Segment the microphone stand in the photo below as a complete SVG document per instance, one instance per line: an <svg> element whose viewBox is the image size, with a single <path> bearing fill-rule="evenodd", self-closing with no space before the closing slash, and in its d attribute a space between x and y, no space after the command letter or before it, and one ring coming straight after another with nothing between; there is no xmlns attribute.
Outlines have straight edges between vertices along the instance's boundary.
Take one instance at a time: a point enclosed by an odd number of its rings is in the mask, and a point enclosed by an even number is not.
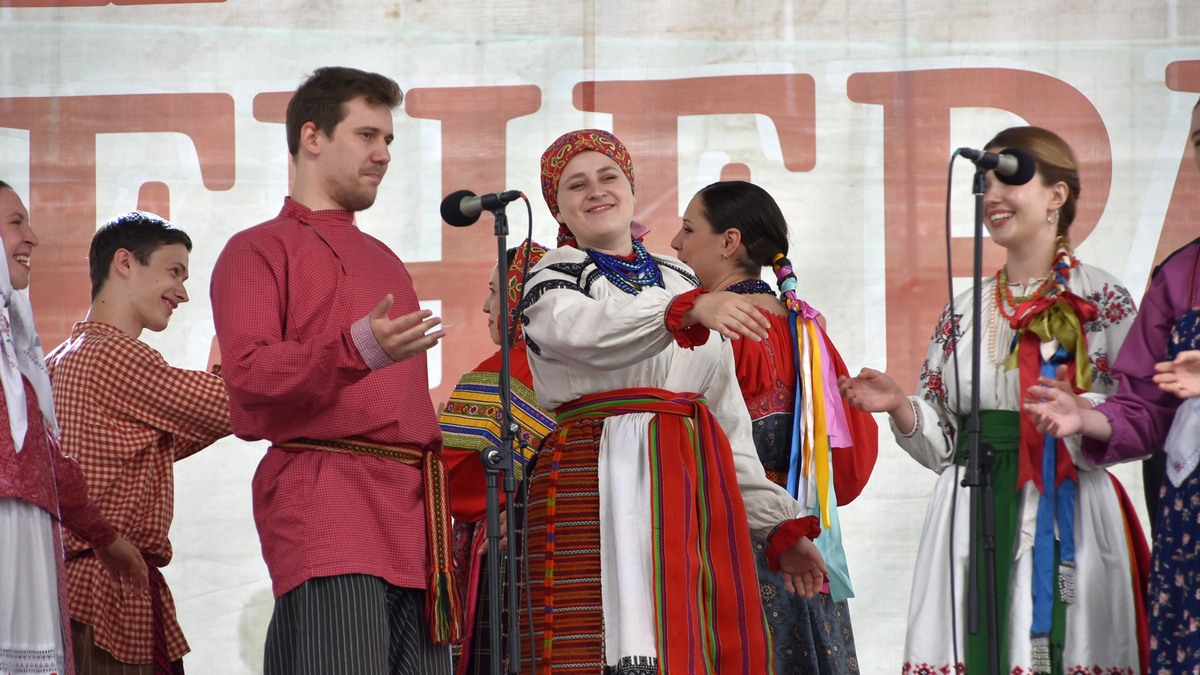
<svg viewBox="0 0 1200 675"><path fill-rule="evenodd" d="M499 508L500 477L503 476L507 529L514 527L514 496L517 490L514 468L513 446L517 428L512 418L510 380L511 376L509 318L507 283L506 240L508 226L504 202L494 208L490 209L495 217L495 233L498 248L497 267L499 274L499 311L501 367L498 380L501 411L500 445L487 447L482 456L486 477L486 534L488 545L487 559L489 599L491 673L498 675L503 672L502 657L502 599L499 592L502 587L500 567L501 562ZM508 552L506 556L507 602L509 610L508 634L509 672L517 674L520 661L519 640L517 571L515 556ZM464 649L470 649L470 645L464 645Z"/></svg>
<svg viewBox="0 0 1200 675"><path fill-rule="evenodd" d="M972 387L968 425L969 441L967 471L961 485L971 489L970 518L970 542L968 571L969 585L967 600L968 632L976 635L980 630L980 597L986 597L985 629L987 637L987 674L1000 675L996 567L995 511L993 497L992 465L995 453L992 447L981 442L980 399L981 343L982 257L983 207L986 170L977 167L973 182L975 205L973 267L974 280L972 313L974 346L971 362ZM983 575L983 588L980 588L978 571L980 538L982 539Z"/></svg>

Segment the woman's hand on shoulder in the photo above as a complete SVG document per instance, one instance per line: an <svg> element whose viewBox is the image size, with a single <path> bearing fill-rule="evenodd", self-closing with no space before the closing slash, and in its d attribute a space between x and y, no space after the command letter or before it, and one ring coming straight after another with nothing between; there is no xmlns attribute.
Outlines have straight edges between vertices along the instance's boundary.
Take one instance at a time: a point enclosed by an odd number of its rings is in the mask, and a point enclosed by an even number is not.
<svg viewBox="0 0 1200 675"><path fill-rule="evenodd" d="M738 294L726 292L702 293L696 297L694 305L684 316L685 325L701 324L730 339L745 337L757 342L767 337L770 323L761 313L756 306Z"/></svg>

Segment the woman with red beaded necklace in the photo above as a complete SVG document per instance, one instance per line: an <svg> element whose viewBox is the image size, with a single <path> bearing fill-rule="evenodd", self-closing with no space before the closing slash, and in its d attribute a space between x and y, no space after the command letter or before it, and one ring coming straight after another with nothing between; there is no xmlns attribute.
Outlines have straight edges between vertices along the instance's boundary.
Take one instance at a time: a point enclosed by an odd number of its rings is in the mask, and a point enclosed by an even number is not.
<svg viewBox="0 0 1200 675"><path fill-rule="evenodd" d="M1081 456L1078 436L1059 442L1038 432L1029 417L1020 412L1025 391L1041 376L1054 377L1091 405L1116 390L1108 369L1132 323L1134 308L1128 292L1106 271L1077 262L1067 238L1080 190L1075 154L1060 137L1036 126L1005 129L987 144L988 151L1020 150L1037 162L1033 180L1019 186L989 172L984 221L994 242L1005 248L1005 266L984 283L982 299L981 440L996 450L992 473L996 521L996 567L1001 671L1015 673L1144 672L1143 571L1145 542L1120 483ZM960 294L940 317L919 379L917 395L907 397L887 374L869 369L839 383L844 397L862 410L888 413L896 440L914 459L939 474L921 537L910 605L904 671L918 673L965 667L970 674L985 671L986 632L968 636L965 629L970 491L960 488L969 434L961 431L970 405L971 291Z"/></svg>

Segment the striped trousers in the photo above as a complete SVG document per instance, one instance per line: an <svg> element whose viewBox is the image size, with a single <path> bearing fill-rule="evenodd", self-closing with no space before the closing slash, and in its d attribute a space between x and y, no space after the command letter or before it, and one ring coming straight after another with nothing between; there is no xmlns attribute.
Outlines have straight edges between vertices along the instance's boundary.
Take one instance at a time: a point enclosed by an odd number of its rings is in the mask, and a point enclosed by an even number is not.
<svg viewBox="0 0 1200 675"><path fill-rule="evenodd" d="M264 656L264 675L449 675L451 667L449 646L432 645L424 615L425 590L396 587L377 577L357 574L311 579L277 599L267 635Z"/></svg>

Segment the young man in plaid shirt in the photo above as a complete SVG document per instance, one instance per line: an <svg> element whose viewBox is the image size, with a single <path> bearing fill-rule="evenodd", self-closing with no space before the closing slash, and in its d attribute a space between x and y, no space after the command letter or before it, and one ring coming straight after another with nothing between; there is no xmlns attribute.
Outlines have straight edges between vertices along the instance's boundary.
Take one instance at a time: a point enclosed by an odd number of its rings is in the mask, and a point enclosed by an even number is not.
<svg viewBox="0 0 1200 675"><path fill-rule="evenodd" d="M185 287L191 238L168 222L151 214L135 212L122 215L98 228L89 251L92 303L85 320L74 325L70 337L47 357L62 434L63 452L79 461L94 500L119 533L131 541L150 565L150 594L119 594L86 543L72 535L66 536L67 571L76 663L80 675L153 675L182 672L182 656L190 650L175 617L174 603L159 569L169 563L173 552L167 535L173 515L174 485L173 464L231 433L228 398L222 379L210 373L171 367L159 353L138 339L144 330L165 330L176 306L189 300Z"/></svg>

